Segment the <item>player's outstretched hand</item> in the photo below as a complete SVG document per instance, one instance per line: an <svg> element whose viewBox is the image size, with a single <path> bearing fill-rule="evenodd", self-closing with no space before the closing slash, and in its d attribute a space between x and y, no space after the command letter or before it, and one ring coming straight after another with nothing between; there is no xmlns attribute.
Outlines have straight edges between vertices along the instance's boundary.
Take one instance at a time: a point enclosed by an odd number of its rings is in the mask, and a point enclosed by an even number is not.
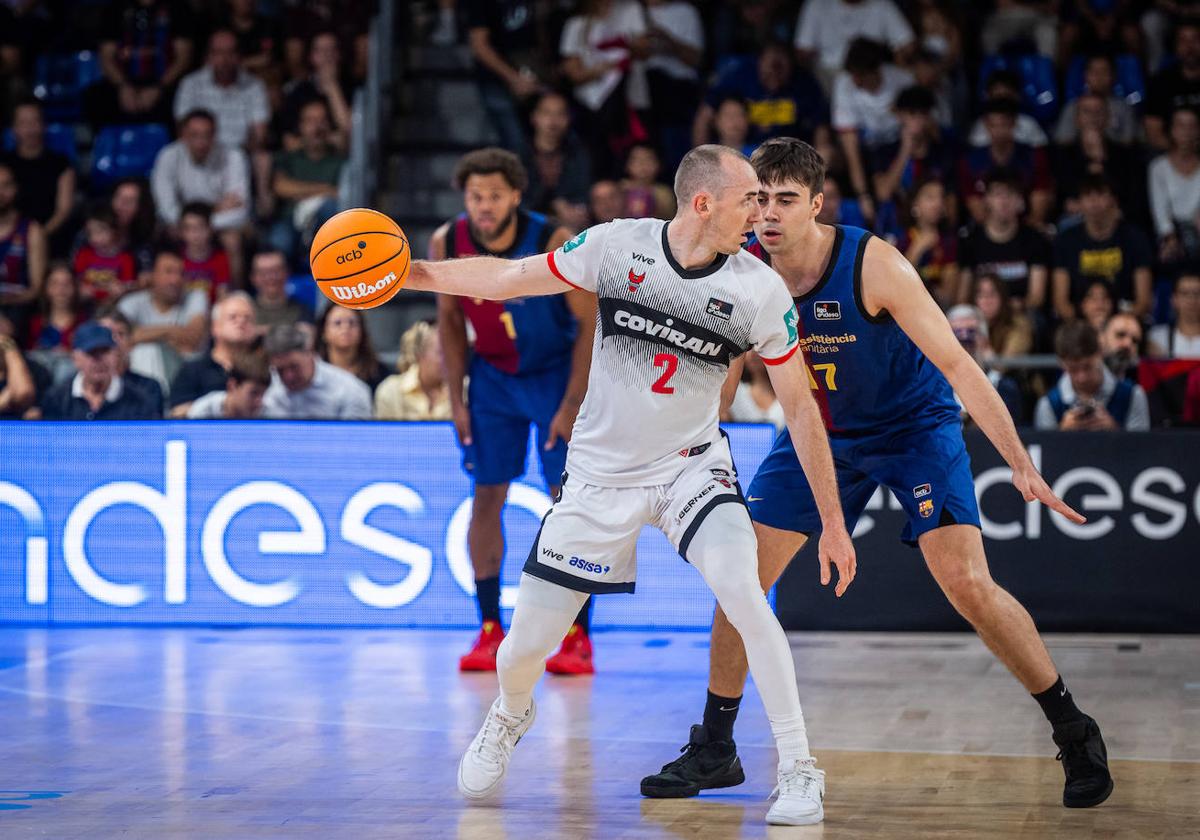
<svg viewBox="0 0 1200 840"><path fill-rule="evenodd" d="M841 598L856 575L856 553L850 537L844 527L834 530L824 530L820 538L818 549L820 568L820 580L823 587L831 582L831 565L836 567L838 572L838 580L835 590L835 595Z"/></svg>
<svg viewBox="0 0 1200 840"><path fill-rule="evenodd" d="M1054 511L1076 524L1082 524L1087 521L1085 517L1068 505L1064 501L1054 494L1040 473L1031 466L1023 470L1014 471L1012 481L1014 485L1021 493L1026 502L1038 500Z"/></svg>

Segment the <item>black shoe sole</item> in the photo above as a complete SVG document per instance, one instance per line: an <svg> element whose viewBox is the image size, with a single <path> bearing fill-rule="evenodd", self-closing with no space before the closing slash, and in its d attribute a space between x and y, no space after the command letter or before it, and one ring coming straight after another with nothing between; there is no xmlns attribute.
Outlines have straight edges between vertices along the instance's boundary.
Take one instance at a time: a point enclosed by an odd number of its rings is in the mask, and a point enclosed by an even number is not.
<svg viewBox="0 0 1200 840"><path fill-rule="evenodd" d="M644 779L640 787L641 793L644 797L665 799L670 798L687 798L696 796L703 790L728 788L742 784L745 780L744 772L739 765L734 772L729 773L717 779L685 786L674 785L664 786L649 784Z"/></svg>
<svg viewBox="0 0 1200 840"><path fill-rule="evenodd" d="M1104 791L1097 796L1087 800L1068 801L1064 794L1063 804L1065 808L1088 808L1096 806L1107 800L1110 796L1114 788L1114 784L1111 777Z"/></svg>

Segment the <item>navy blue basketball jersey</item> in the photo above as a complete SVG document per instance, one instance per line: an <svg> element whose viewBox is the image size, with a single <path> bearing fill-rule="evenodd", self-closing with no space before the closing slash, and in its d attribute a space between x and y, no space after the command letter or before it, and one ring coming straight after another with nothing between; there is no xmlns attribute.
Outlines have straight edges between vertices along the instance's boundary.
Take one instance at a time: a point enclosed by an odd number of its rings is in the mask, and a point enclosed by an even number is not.
<svg viewBox="0 0 1200 840"><path fill-rule="evenodd" d="M800 344L809 378L828 430L833 434L864 436L957 419L960 413L948 381L886 312L871 317L863 307L861 289L863 258L871 233L858 227L837 225L832 256L816 287L794 300L800 319ZM753 237L746 247L770 265L770 256Z"/></svg>
<svg viewBox="0 0 1200 840"><path fill-rule="evenodd" d="M497 301L460 297L460 305L476 333L475 354L504 373L518 375L539 372L569 364L578 327L563 295L554 295ZM446 236L446 257L452 258L486 254L509 259L516 259L543 253L555 229L555 224L544 215L518 210L517 235L513 246L503 253L490 252L472 236L466 213L460 214L453 222Z"/></svg>

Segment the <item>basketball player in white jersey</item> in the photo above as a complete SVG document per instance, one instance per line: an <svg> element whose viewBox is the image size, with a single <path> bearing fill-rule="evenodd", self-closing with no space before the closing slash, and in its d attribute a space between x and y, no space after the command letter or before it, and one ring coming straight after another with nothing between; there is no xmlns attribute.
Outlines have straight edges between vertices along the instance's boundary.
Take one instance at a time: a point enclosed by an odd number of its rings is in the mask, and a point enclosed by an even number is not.
<svg viewBox="0 0 1200 840"><path fill-rule="evenodd" d="M741 248L746 233L759 218L757 176L744 155L723 146L700 146L680 163L674 184L679 210L673 220L618 220L590 228L552 253L512 262L484 257L444 263L415 262L407 285L414 289L492 299L560 293L580 287L598 296L598 323L586 398L575 423L559 498L544 518L522 576L511 628L498 653L499 696L459 766L458 787L467 798L482 799L497 790L513 749L535 718L533 691L545 662L590 593L633 592L636 574L635 543L644 524L660 527L686 561L697 568L743 639L751 671L766 708L779 753L777 797L766 818L773 824L809 824L823 820L824 775L810 754L789 644L758 583L755 538L729 450L717 424L720 392L730 361L753 348L767 363L803 468L812 484L823 525L819 559L837 567L839 596L854 578L855 556L841 511L828 440L798 355L797 314L780 276Z"/></svg>

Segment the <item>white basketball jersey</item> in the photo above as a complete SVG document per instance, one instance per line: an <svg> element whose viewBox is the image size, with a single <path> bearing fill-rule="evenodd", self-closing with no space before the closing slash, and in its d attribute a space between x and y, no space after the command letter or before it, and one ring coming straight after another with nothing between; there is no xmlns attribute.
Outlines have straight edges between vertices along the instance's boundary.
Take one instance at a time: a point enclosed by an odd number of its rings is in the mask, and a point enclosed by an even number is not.
<svg viewBox="0 0 1200 840"><path fill-rule="evenodd" d="M667 245L667 223L660 220L617 220L587 229L546 257L553 272L566 283L597 293L598 319L587 393L574 427L567 458L567 474L589 484L613 487L648 486L672 483L691 454L717 440L719 399L730 361L753 347L768 365L785 362L798 348L797 314L783 280L759 259L744 251L732 256L720 255L707 267L689 270L677 264Z"/></svg>

